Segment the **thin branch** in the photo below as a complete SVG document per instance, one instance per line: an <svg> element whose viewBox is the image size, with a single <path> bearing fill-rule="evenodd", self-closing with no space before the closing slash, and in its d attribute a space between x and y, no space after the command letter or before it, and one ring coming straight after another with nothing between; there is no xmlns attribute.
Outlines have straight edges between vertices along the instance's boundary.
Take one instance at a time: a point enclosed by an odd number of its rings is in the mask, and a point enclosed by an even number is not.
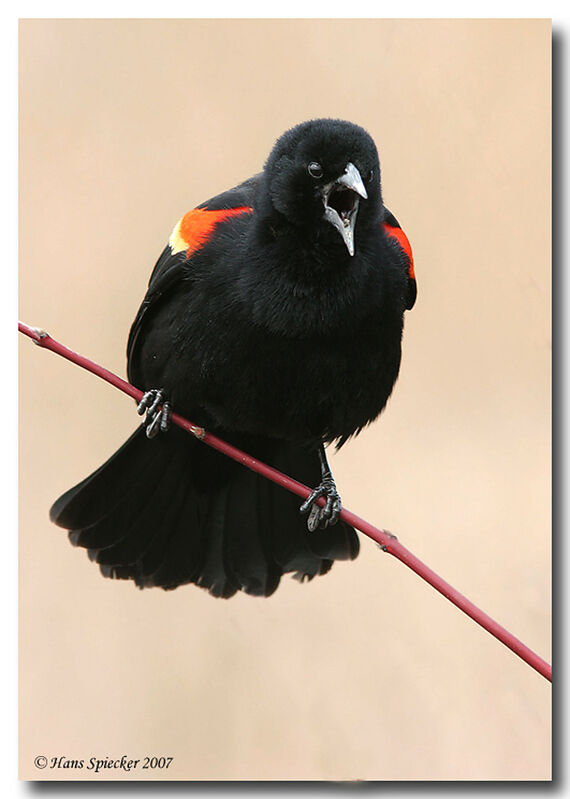
<svg viewBox="0 0 570 799"><path fill-rule="evenodd" d="M341 514L342 519L378 543L384 552L391 554L407 566L482 627L548 680L552 682L552 670L549 664L450 585L408 550L390 533L377 528L343 507ZM231 445L173 412L170 420L208 445L279 485L303 498L307 498L311 492L309 488ZM44 331L18 322L19 331L33 339L39 346L48 349L100 377L136 400L140 400L144 393L108 370L69 349L55 340Z"/></svg>

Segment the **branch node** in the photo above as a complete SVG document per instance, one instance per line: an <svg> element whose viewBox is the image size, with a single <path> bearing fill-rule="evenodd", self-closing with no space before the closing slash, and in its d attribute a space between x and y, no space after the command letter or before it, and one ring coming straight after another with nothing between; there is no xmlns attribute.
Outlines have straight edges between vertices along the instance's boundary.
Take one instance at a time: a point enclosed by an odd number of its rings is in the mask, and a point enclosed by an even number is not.
<svg viewBox="0 0 570 799"><path fill-rule="evenodd" d="M30 328L37 337L37 339L33 339L34 343L39 344L41 340L46 338L50 335L44 330L40 328L36 327L32 327Z"/></svg>

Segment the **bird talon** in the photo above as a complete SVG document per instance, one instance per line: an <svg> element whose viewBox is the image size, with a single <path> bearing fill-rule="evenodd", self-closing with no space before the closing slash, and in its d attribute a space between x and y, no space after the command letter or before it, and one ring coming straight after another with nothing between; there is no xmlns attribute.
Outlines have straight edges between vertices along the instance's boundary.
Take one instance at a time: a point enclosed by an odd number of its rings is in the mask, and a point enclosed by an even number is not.
<svg viewBox="0 0 570 799"><path fill-rule="evenodd" d="M338 521L341 508L341 499L336 489L336 486L333 480L327 476L322 481L320 485L312 491L308 498L303 502L299 509L302 514L310 513L307 519L307 526L310 532L314 532L318 528L324 528L335 525ZM322 508L317 502L320 497L326 497L326 502Z"/></svg>
<svg viewBox="0 0 570 799"><path fill-rule="evenodd" d="M140 415L144 414L150 403L155 392L151 390L146 392L143 396L138 404L137 409L138 414Z"/></svg>
<svg viewBox="0 0 570 799"><path fill-rule="evenodd" d="M309 496L302 504L299 509L301 514L305 514L316 507L318 508L320 506L314 505L315 501L322 495L321 490L321 486L311 492Z"/></svg>
<svg viewBox="0 0 570 799"><path fill-rule="evenodd" d="M170 403L164 402L161 417L160 428L161 432L166 432L169 428L170 425L171 409Z"/></svg>
<svg viewBox="0 0 570 799"><path fill-rule="evenodd" d="M143 421L143 425L146 429L146 434L147 438L152 439L160 432L166 432L169 428L171 412L171 404L165 400L165 391L162 389L153 389L148 391L144 394L137 407L137 411L139 415L143 415L146 410L146 416Z"/></svg>
<svg viewBox="0 0 570 799"><path fill-rule="evenodd" d="M307 526L310 532L314 532L319 527L320 521L320 507L317 505L313 505L310 510L309 516L307 520Z"/></svg>
<svg viewBox="0 0 570 799"><path fill-rule="evenodd" d="M322 509L322 513L321 515L323 520L329 520L333 513L333 500L329 495L325 505Z"/></svg>

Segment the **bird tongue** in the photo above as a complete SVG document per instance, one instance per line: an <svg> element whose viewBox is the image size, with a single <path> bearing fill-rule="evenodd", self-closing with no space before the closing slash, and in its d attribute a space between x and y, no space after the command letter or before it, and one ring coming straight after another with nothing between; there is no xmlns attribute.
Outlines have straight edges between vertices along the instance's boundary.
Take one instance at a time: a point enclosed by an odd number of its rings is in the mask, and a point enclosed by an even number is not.
<svg viewBox="0 0 570 799"><path fill-rule="evenodd" d="M348 225L350 220L350 216L355 207L357 201L357 197L356 193L349 189L342 188L334 190L329 197L328 201L328 205L336 211L345 225Z"/></svg>

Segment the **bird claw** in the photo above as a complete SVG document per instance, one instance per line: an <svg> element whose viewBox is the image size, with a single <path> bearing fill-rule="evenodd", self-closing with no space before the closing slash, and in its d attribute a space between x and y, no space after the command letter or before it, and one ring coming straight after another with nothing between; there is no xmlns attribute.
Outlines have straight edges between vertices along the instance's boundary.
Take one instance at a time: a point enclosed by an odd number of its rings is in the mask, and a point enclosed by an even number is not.
<svg viewBox="0 0 570 799"><path fill-rule="evenodd" d="M303 514L309 513L307 521L307 526L310 532L313 532L320 527L323 528L334 525L338 522L339 517L342 507L341 498L336 489L333 478L325 477L318 487L313 490L305 502L301 505L299 510ZM322 497L326 497L326 503L321 507L316 501Z"/></svg>
<svg viewBox="0 0 570 799"><path fill-rule="evenodd" d="M146 410L146 416L142 424L146 429L146 436L150 439L155 437L159 431L164 433L169 429L171 412L171 408L170 403L166 401L164 389L152 389L145 393L139 403L137 409L139 415L143 415Z"/></svg>

